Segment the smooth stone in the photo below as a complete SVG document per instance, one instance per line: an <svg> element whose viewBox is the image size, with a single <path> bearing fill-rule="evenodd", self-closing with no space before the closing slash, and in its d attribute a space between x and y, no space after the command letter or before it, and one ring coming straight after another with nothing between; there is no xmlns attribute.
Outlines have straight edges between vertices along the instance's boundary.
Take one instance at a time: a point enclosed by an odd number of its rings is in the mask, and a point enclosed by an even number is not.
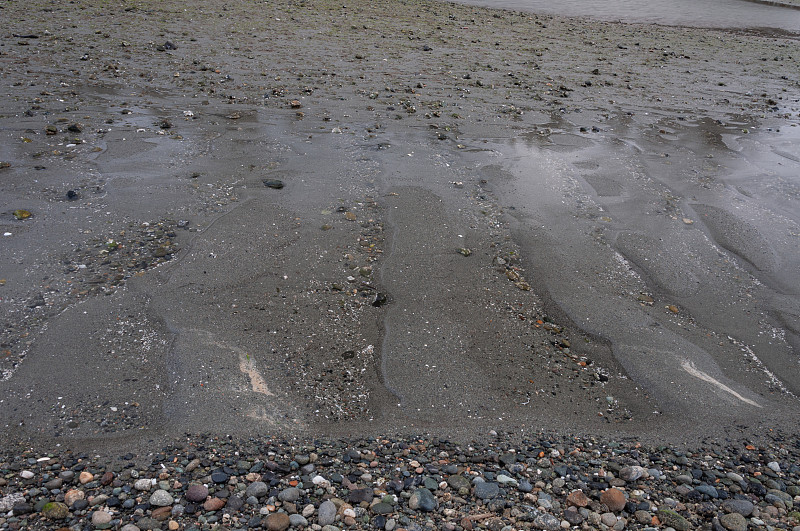
<svg viewBox="0 0 800 531"><path fill-rule="evenodd" d="M629 466L621 469L618 474L620 478L626 481L626 482L635 481L641 478L646 474L646 470L640 466Z"/></svg>
<svg viewBox="0 0 800 531"><path fill-rule="evenodd" d="M318 511L318 524L321 526L331 525L335 522L337 510L337 508L335 504L328 499L320 504Z"/></svg>
<svg viewBox="0 0 800 531"><path fill-rule="evenodd" d="M699 492L708 496L713 499L717 499L719 495L717 489L709 485L696 485L695 489Z"/></svg>
<svg viewBox="0 0 800 531"><path fill-rule="evenodd" d="M417 510L425 512L429 512L435 510L438 506L438 502L431 492L431 491L425 488L417 488L408 500L409 507L413 510Z"/></svg>
<svg viewBox="0 0 800 531"><path fill-rule="evenodd" d="M351 490L348 496L348 502L354 504L358 504L362 502L371 502L374 496L373 493L373 489L369 488L364 488L362 489L355 489Z"/></svg>
<svg viewBox="0 0 800 531"><path fill-rule="evenodd" d="M281 491L278 495L278 499L283 502L295 502L300 499L301 495L301 490L295 487L291 487Z"/></svg>
<svg viewBox="0 0 800 531"><path fill-rule="evenodd" d="M289 514L280 512L282 513L270 513L262 524L269 531L285 531L291 524Z"/></svg>
<svg viewBox="0 0 800 531"><path fill-rule="evenodd" d="M100 510L92 512L92 517L91 519L92 525L96 527L102 525L106 525L110 523L112 519L112 515L105 511Z"/></svg>
<svg viewBox="0 0 800 531"><path fill-rule="evenodd" d="M149 504L157 507L170 506L174 501L173 497L165 490L159 489L152 493L149 499Z"/></svg>
<svg viewBox="0 0 800 531"><path fill-rule="evenodd" d="M470 481L466 477L459 475L453 475L447 478L447 483L450 488L457 491L462 488L470 488Z"/></svg>
<svg viewBox="0 0 800 531"><path fill-rule="evenodd" d="M747 517L751 515L754 509L754 504L748 500L738 499L728 499L723 502L722 505L723 510L733 513L737 513L745 517Z"/></svg>
<svg viewBox="0 0 800 531"><path fill-rule="evenodd" d="M672 527L677 531L687 531L693 528L692 527L691 523L678 513L670 509L660 509L657 514L658 518L664 526Z"/></svg>
<svg viewBox="0 0 800 531"><path fill-rule="evenodd" d="M208 497L209 489L205 485L199 484L191 484L187 489L185 495L186 500L196 503L203 502Z"/></svg>
<svg viewBox="0 0 800 531"><path fill-rule="evenodd" d="M624 492L616 488L612 487L601 493L600 498L601 503L605 504L611 512L616 513L622 511L626 505L626 500Z"/></svg>
<svg viewBox="0 0 800 531"><path fill-rule="evenodd" d="M251 497L262 498L268 494L269 490L268 486L264 482L260 481L256 481L248 485L245 492L247 497Z"/></svg>
<svg viewBox="0 0 800 531"><path fill-rule="evenodd" d="M728 513L720 516L719 521L722 526L729 531L747 531L748 524L745 517L737 513Z"/></svg>
<svg viewBox="0 0 800 531"><path fill-rule="evenodd" d="M291 527L296 527L303 528L308 526L308 522L306 518L300 514L290 514L289 517Z"/></svg>
<svg viewBox="0 0 800 531"><path fill-rule="evenodd" d="M498 484L493 482L481 482L475 484L475 496L483 500L492 499L498 496L500 491Z"/></svg>
<svg viewBox="0 0 800 531"><path fill-rule="evenodd" d="M601 514L601 523L609 527L613 527L617 522L617 518L614 514L610 512L605 513Z"/></svg>

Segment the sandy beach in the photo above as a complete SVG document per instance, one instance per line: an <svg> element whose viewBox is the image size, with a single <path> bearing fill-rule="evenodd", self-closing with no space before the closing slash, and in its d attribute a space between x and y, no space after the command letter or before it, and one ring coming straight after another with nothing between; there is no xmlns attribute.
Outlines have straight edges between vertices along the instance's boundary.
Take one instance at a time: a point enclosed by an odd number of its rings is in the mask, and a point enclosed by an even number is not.
<svg viewBox="0 0 800 531"><path fill-rule="evenodd" d="M3 5L0 183L2 190L2 369L0 419L8 443L125 448L186 433L254 434L266 431L308 436L429 432L470 439L495 428L525 436L543 431L694 443L704 437L759 438L773 429L795 431L798 417L798 165L798 36L792 33L618 24L421 1L256 3L195 2L33 3Z"/></svg>

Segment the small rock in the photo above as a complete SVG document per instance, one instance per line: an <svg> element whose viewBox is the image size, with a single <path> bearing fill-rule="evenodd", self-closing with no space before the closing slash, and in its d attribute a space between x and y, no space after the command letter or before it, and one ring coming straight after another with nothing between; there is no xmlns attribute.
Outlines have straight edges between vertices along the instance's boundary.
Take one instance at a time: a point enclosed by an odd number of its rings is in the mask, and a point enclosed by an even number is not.
<svg viewBox="0 0 800 531"><path fill-rule="evenodd" d="M199 484L192 484L187 488L185 495L186 500L197 503L205 501L208 496L209 490L206 486Z"/></svg>
<svg viewBox="0 0 800 531"><path fill-rule="evenodd" d="M278 513L272 513L268 515L265 521L265 527L270 531L285 531L291 525L289 515L285 513L282 512Z"/></svg>
<svg viewBox="0 0 800 531"><path fill-rule="evenodd" d="M159 489L154 491L150 497L149 500L150 505L161 507L172 505L174 501L173 497L165 490Z"/></svg>
<svg viewBox="0 0 800 531"><path fill-rule="evenodd" d="M625 506L626 500L624 492L616 488L612 487L601 493L600 498L601 503L605 504L611 512L616 513L622 511Z"/></svg>
<svg viewBox="0 0 800 531"><path fill-rule="evenodd" d="M336 517L337 509L335 504L328 499L320 504L318 511L318 523L320 526L331 525L335 522Z"/></svg>
<svg viewBox="0 0 800 531"><path fill-rule="evenodd" d="M543 513L536 517L533 523L537 529L541 529L547 531L559 531L561 528L561 521L553 515L547 513Z"/></svg>
<svg viewBox="0 0 800 531"><path fill-rule="evenodd" d="M627 482L635 481L641 478L646 474L646 470L640 466L629 466L621 469L618 474L620 478Z"/></svg>
<svg viewBox="0 0 800 531"><path fill-rule="evenodd" d="M153 484L152 480L142 478L144 479L138 479L134 484L134 489L141 491L149 491L149 490Z"/></svg>
<svg viewBox="0 0 800 531"><path fill-rule="evenodd" d="M409 499L409 507L413 510L427 512L434 511L438 506L438 502L431 492L431 491L426 488L417 488Z"/></svg>
<svg viewBox="0 0 800 531"><path fill-rule="evenodd" d="M719 519L720 524L726 529L730 531L747 531L748 524L745 517L737 513L728 513L720 516Z"/></svg>
<svg viewBox="0 0 800 531"><path fill-rule="evenodd" d="M104 528L111 522L112 518L111 514L103 510L93 511L91 520L92 524L95 528Z"/></svg>
<svg viewBox="0 0 800 531"><path fill-rule="evenodd" d="M22 470L24 471L20 472L20 477L27 480L27 479L31 479L34 477L34 473L32 471L26 470Z"/></svg>
<svg viewBox="0 0 800 531"><path fill-rule="evenodd" d="M475 496L483 500L492 499L499 495L499 484L492 482L481 482L475 484Z"/></svg>
<svg viewBox="0 0 800 531"><path fill-rule="evenodd" d="M276 179L265 179L264 178L263 183L266 187L274 189L281 189L285 186L284 185L283 181Z"/></svg>
<svg viewBox="0 0 800 531"><path fill-rule="evenodd" d="M203 505L204 510L209 512L221 510L226 504L226 500L216 497L212 497L206 501Z"/></svg>
<svg viewBox="0 0 800 531"><path fill-rule="evenodd" d="M69 509L64 503L56 502L50 502L45 505L42 510L42 515L46 518L53 520L58 520L67 518L69 515Z"/></svg>
<svg viewBox="0 0 800 531"><path fill-rule="evenodd" d="M657 514L658 518L664 526L671 527L678 531L687 531L692 528L691 523L682 516L673 510L669 509L660 509Z"/></svg>
<svg viewBox="0 0 800 531"><path fill-rule="evenodd" d="M738 499L731 499L723 501L721 508L727 512L737 513L745 517L747 517L751 515L754 509L754 504L748 500Z"/></svg>
<svg viewBox="0 0 800 531"><path fill-rule="evenodd" d="M283 502L295 502L300 499L301 491L297 488L291 487L286 489L285 489L278 494L278 499Z"/></svg>
<svg viewBox="0 0 800 531"><path fill-rule="evenodd" d="M567 505L578 507L585 507L589 505L590 500L582 490L574 490L567 496L566 501Z"/></svg>
<svg viewBox="0 0 800 531"><path fill-rule="evenodd" d="M256 481L247 486L246 493L247 497L253 496L257 498L262 498L268 494L269 490L268 486L264 482L260 481Z"/></svg>

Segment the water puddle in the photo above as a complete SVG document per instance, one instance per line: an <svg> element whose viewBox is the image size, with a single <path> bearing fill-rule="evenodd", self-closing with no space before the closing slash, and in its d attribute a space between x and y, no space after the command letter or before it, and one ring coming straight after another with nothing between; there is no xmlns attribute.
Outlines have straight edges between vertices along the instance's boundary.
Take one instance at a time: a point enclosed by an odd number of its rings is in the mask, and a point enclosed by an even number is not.
<svg viewBox="0 0 800 531"><path fill-rule="evenodd" d="M497 148L507 156L504 170L517 177L504 187L503 200L515 219L515 237L540 277L540 285L573 320L587 331L609 339L633 383L657 399L665 411L680 412L700 401L715 411L762 409L766 392L788 400L800 390L797 357L800 342L796 325L800 311L800 207L799 127L762 128L745 119L680 121L671 119L641 125L627 116L611 120L608 128L600 134L542 133L540 129Z"/></svg>

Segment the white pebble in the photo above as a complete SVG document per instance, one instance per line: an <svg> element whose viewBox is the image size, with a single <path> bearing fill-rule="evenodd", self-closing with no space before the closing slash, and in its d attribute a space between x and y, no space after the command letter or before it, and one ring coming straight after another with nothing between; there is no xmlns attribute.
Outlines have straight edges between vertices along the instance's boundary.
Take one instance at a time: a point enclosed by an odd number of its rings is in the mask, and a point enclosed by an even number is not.
<svg viewBox="0 0 800 531"><path fill-rule="evenodd" d="M34 473L32 471L26 470L22 470L24 471L20 472L20 476L24 479L31 479L34 477Z"/></svg>

